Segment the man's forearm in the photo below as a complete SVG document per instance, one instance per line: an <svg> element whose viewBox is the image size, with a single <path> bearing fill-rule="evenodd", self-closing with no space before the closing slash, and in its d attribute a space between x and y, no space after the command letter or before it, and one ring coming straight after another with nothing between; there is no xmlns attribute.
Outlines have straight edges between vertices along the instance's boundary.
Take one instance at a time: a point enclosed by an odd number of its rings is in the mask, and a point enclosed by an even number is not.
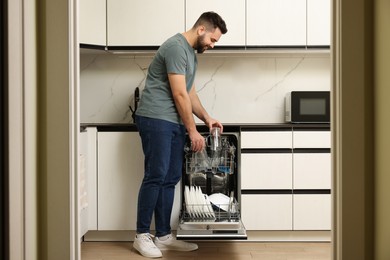
<svg viewBox="0 0 390 260"><path fill-rule="evenodd" d="M187 131L190 132L197 129L196 128L195 122L193 116L193 109L191 105L191 101L188 95L187 96L183 95L179 95L175 97L174 98L176 107L185 127L186 127Z"/></svg>
<svg viewBox="0 0 390 260"><path fill-rule="evenodd" d="M206 123L208 120L210 116L209 115L202 105L196 93L192 93L191 92L190 97L192 108L192 113L196 116L201 120Z"/></svg>

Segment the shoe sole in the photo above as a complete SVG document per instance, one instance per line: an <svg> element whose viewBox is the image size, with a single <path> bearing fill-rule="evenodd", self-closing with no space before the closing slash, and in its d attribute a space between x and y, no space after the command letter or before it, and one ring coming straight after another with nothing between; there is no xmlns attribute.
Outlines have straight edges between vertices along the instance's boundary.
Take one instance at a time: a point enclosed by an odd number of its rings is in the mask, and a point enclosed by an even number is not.
<svg viewBox="0 0 390 260"><path fill-rule="evenodd" d="M159 256L155 255L150 255L144 252L141 252L143 251L139 248L138 248L137 244L133 243L133 248L138 251L141 255L149 258L161 258L162 256L162 254L158 255Z"/></svg>
<svg viewBox="0 0 390 260"><path fill-rule="evenodd" d="M157 248L159 248L161 250L169 250L176 251L185 252L189 252L194 251L198 249L198 247L197 247L193 249L179 248L175 248L171 247L161 244L159 244L155 243Z"/></svg>

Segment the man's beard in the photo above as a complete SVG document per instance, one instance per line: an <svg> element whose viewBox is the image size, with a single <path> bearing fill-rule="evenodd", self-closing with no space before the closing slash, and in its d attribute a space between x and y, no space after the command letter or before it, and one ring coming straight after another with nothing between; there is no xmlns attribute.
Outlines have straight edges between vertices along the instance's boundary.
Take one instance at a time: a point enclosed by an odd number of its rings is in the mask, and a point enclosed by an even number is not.
<svg viewBox="0 0 390 260"><path fill-rule="evenodd" d="M204 34L200 36L198 36L196 44L195 48L196 46L197 53L202 53L207 49L207 45L204 42L205 34Z"/></svg>

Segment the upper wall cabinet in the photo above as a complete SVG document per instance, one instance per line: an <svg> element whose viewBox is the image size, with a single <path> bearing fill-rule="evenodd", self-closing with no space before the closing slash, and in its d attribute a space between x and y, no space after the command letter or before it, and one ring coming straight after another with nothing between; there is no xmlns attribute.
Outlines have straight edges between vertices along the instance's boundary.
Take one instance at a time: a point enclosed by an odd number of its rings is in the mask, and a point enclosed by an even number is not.
<svg viewBox="0 0 390 260"><path fill-rule="evenodd" d="M226 23L228 31L226 34L221 37L216 46L245 46L245 0L186 0L186 30L190 29L202 13L208 11L213 11L219 14L223 18Z"/></svg>
<svg viewBox="0 0 390 260"><path fill-rule="evenodd" d="M79 0L79 42L82 44L89 44L102 46L106 46L106 0Z"/></svg>
<svg viewBox="0 0 390 260"><path fill-rule="evenodd" d="M331 0L130 0L79 0L80 20L80 43L108 47L108 49L144 48L160 46L167 38L190 29L202 13L206 11L215 11L226 21L228 32L222 36L216 46L232 47L239 46L257 47L261 48L274 47L288 48L293 47L330 46L331 32Z"/></svg>
<svg viewBox="0 0 390 260"><path fill-rule="evenodd" d="M247 46L306 46L306 0L247 0Z"/></svg>
<svg viewBox="0 0 390 260"><path fill-rule="evenodd" d="M331 0L307 0L307 46L330 46L331 32Z"/></svg>
<svg viewBox="0 0 390 260"><path fill-rule="evenodd" d="M184 7L185 1L180 0L107 0L107 30L108 46L159 46L168 38L179 32L183 32L185 28Z"/></svg>

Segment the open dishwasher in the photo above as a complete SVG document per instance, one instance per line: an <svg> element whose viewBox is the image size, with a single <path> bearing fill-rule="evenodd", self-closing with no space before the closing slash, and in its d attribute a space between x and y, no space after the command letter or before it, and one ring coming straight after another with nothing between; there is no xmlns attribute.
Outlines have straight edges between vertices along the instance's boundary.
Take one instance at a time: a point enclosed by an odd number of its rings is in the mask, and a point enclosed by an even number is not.
<svg viewBox="0 0 390 260"><path fill-rule="evenodd" d="M237 151L238 141L238 134L234 133L216 134L210 133L204 134L207 145L205 150L196 153L191 150L191 145L188 138L185 147L185 155L183 168L182 189L182 205L179 223L177 231L177 239L247 239L246 230L241 220L239 199Z"/></svg>

